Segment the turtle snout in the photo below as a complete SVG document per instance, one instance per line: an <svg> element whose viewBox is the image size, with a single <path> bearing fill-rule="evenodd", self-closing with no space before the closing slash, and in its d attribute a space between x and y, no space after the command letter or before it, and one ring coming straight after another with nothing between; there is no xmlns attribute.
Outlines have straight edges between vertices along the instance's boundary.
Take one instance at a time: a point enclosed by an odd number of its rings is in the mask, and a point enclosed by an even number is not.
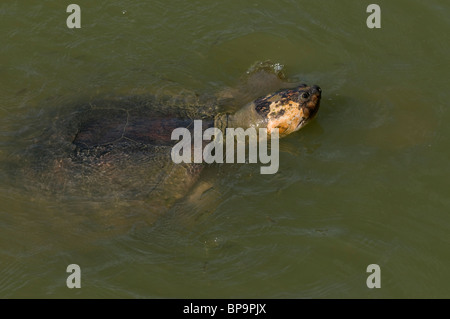
<svg viewBox="0 0 450 319"><path fill-rule="evenodd" d="M311 97L310 101L306 104L306 108L308 109L308 112L306 112L309 116L311 118L315 117L317 113L320 106L321 94L322 91L320 87L316 85L314 85L310 87L310 91Z"/></svg>
<svg viewBox="0 0 450 319"><path fill-rule="evenodd" d="M315 85L311 87L311 93L314 94L320 95L322 91L320 87L316 85Z"/></svg>

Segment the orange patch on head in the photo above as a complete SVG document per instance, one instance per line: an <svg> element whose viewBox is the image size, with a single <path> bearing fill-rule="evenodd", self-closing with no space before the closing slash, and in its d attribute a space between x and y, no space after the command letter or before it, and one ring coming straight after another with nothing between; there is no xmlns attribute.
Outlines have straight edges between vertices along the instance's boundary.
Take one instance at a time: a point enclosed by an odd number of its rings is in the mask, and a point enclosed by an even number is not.
<svg viewBox="0 0 450 319"><path fill-rule="evenodd" d="M285 136L300 129L314 118L318 110L322 90L317 86L308 87L305 85L301 85L293 89L281 90L274 93L258 99L254 101L255 105L255 111L263 117L269 134L276 128L279 130L280 137Z"/></svg>
<svg viewBox="0 0 450 319"><path fill-rule="evenodd" d="M269 111L267 126L268 134L270 134L274 128L278 128L279 130L280 137L287 135L297 130L299 124L302 120L304 116L303 109L299 107L299 103L293 101L289 101L284 108L275 108L274 102L270 106L270 113Z"/></svg>

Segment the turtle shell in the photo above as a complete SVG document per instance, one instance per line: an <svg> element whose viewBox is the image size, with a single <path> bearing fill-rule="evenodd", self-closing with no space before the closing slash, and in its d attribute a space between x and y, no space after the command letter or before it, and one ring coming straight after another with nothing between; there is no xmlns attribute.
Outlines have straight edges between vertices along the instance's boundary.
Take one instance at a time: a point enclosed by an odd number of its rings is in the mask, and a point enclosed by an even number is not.
<svg viewBox="0 0 450 319"><path fill-rule="evenodd" d="M133 97L104 98L80 104L66 109L63 115L59 115L53 119L53 124L47 130L43 137L39 138L33 146L33 156L34 160L32 186L71 198L93 201L143 201L149 213L153 215L159 215L163 213L184 196L197 180L203 165L186 163L176 164L171 159L171 147L179 141L171 141L171 133L176 128L183 127L193 130L193 120L201 120L205 127L214 126L215 105L210 99L203 101L198 100L190 101L183 98L158 98L151 96L131 96Z"/></svg>

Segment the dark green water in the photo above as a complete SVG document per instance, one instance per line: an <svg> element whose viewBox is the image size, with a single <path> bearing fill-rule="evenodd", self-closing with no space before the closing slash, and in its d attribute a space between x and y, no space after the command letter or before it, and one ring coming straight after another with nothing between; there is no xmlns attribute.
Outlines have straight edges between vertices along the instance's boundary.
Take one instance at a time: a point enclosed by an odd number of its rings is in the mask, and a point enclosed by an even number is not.
<svg viewBox="0 0 450 319"><path fill-rule="evenodd" d="M28 297L61 298L83 297L232 298L389 298L450 297L450 206L449 191L450 119L449 102L450 5L444 1L377 1L381 8L381 29L366 28L366 6L372 2L356 1L145 1L76 1L81 8L81 29L68 30L65 2L3 1L0 8L0 298ZM152 226L132 227L121 233L105 231L109 216L145 213L145 206L119 198L111 203L94 202L88 196L73 201L50 196L29 179L15 179L13 168L24 164L21 153L46 126L52 126L50 114L66 115L59 106L84 96L186 90L210 94L236 85L239 79L254 62L268 59L283 64L289 79L320 85L324 92L318 118L306 128L280 141L280 169L276 175L259 175L259 166L220 167L217 184L226 190L207 218L186 229L167 216ZM68 264L80 264L82 289L66 288ZM381 269L381 289L371 289L366 286L368 264L378 264Z"/></svg>

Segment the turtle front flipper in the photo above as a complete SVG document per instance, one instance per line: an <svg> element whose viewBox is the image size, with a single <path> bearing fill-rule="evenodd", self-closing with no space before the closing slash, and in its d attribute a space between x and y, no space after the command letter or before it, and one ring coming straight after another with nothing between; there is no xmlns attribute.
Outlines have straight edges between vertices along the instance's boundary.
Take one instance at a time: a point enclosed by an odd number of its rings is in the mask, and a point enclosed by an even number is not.
<svg viewBox="0 0 450 319"><path fill-rule="evenodd" d="M182 228L184 229L191 230L212 215L225 197L225 191L218 184L216 178L217 178L216 174L209 174L206 172L193 186L185 197L178 201L171 210L171 220Z"/></svg>

